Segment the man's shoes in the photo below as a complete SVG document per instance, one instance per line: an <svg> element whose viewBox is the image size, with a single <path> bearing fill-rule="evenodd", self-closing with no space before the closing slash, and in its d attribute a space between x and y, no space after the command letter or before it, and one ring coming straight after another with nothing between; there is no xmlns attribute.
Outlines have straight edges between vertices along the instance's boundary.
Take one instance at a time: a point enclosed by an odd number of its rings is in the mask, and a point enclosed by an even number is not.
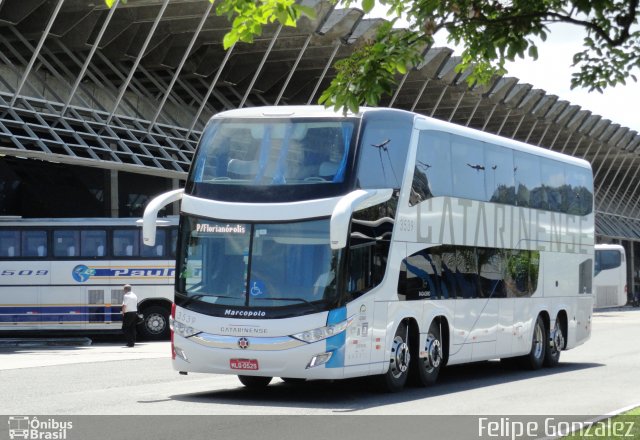
<svg viewBox="0 0 640 440"><path fill-rule="evenodd" d="M133 346L134 348L134 344L127 344L126 347L132 348Z"/></svg>

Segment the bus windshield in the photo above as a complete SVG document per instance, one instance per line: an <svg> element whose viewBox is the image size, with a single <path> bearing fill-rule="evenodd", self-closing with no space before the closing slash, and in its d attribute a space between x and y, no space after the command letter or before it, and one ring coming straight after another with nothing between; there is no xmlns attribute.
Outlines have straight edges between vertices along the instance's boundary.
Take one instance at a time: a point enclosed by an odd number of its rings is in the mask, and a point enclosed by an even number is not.
<svg viewBox="0 0 640 440"><path fill-rule="evenodd" d="M328 219L281 224L225 223L185 216L180 243L182 257L178 263L177 292L188 297L181 305L187 308L197 300L199 311L204 303L224 306L269 308L302 305L318 311L335 304L337 299L336 276L338 252L330 249Z"/></svg>
<svg viewBox="0 0 640 440"><path fill-rule="evenodd" d="M349 147L355 130L356 120L322 118L306 119L214 119L205 129L194 161L195 165L190 180L194 183L260 185L309 184L328 182L339 183L344 181Z"/></svg>

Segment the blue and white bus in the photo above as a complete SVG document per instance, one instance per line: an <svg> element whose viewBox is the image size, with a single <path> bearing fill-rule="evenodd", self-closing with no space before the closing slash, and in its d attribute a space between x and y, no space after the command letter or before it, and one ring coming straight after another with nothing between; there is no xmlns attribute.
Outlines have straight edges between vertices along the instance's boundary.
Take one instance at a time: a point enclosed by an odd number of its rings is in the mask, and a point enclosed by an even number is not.
<svg viewBox="0 0 640 440"><path fill-rule="evenodd" d="M90 331L119 330L122 322L121 309L124 284L131 284L139 299L139 309L145 318L139 328L143 337L150 339L169 338L169 315L173 298L173 285L175 274L175 248L177 237L177 217L159 219L155 246L149 247L142 244L141 229L134 218L35 219L0 217L0 334L19 331Z"/></svg>
<svg viewBox="0 0 640 440"><path fill-rule="evenodd" d="M558 364L560 352L586 342L591 333L594 226L592 170L586 161L401 110L364 108L357 114L341 114L322 107L255 107L216 114L205 128L184 190L176 190L157 197L147 207L143 221L145 243L153 244L156 212L168 203L180 201L180 223L177 250L175 306L173 313L173 367L180 372L235 374L248 387L266 386L274 376L288 379L338 379L371 375L387 391L401 390L408 379L422 385L434 383L442 366L500 358L517 358L531 369Z"/></svg>

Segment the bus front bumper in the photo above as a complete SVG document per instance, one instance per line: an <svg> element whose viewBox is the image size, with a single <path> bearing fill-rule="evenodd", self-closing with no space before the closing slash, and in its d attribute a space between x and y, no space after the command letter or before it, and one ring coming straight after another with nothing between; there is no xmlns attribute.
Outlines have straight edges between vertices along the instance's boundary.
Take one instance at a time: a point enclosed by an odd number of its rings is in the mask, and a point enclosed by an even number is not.
<svg viewBox="0 0 640 440"><path fill-rule="evenodd" d="M200 334L186 338L174 334L174 352L173 367L176 371L223 374L314 379L344 379L344 346L340 346L325 340L312 343L306 343L289 337L275 338L259 338Z"/></svg>

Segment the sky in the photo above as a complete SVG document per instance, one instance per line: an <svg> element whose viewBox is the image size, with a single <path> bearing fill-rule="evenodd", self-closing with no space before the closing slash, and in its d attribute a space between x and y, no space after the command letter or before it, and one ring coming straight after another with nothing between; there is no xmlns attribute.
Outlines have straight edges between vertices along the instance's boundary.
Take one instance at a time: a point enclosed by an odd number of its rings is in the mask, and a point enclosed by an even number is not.
<svg viewBox="0 0 640 440"><path fill-rule="evenodd" d="M545 90L547 94L556 95L560 98L602 117L620 125L640 132L640 113L637 106L640 101L640 83L629 80L627 84L605 89L602 94L596 91L590 92L585 89L571 89L570 85L572 69L572 56L581 49L584 36L582 28L566 24L552 25L546 41L538 43L538 59L534 61L528 58L520 59L507 65L507 76L517 77L521 83L529 83L535 88ZM439 32L436 36L436 47L447 46L454 50L454 55L459 55L462 50L446 43L446 35ZM373 17L385 17L384 9L377 8L368 16ZM636 76L640 77L640 72L636 72Z"/></svg>

